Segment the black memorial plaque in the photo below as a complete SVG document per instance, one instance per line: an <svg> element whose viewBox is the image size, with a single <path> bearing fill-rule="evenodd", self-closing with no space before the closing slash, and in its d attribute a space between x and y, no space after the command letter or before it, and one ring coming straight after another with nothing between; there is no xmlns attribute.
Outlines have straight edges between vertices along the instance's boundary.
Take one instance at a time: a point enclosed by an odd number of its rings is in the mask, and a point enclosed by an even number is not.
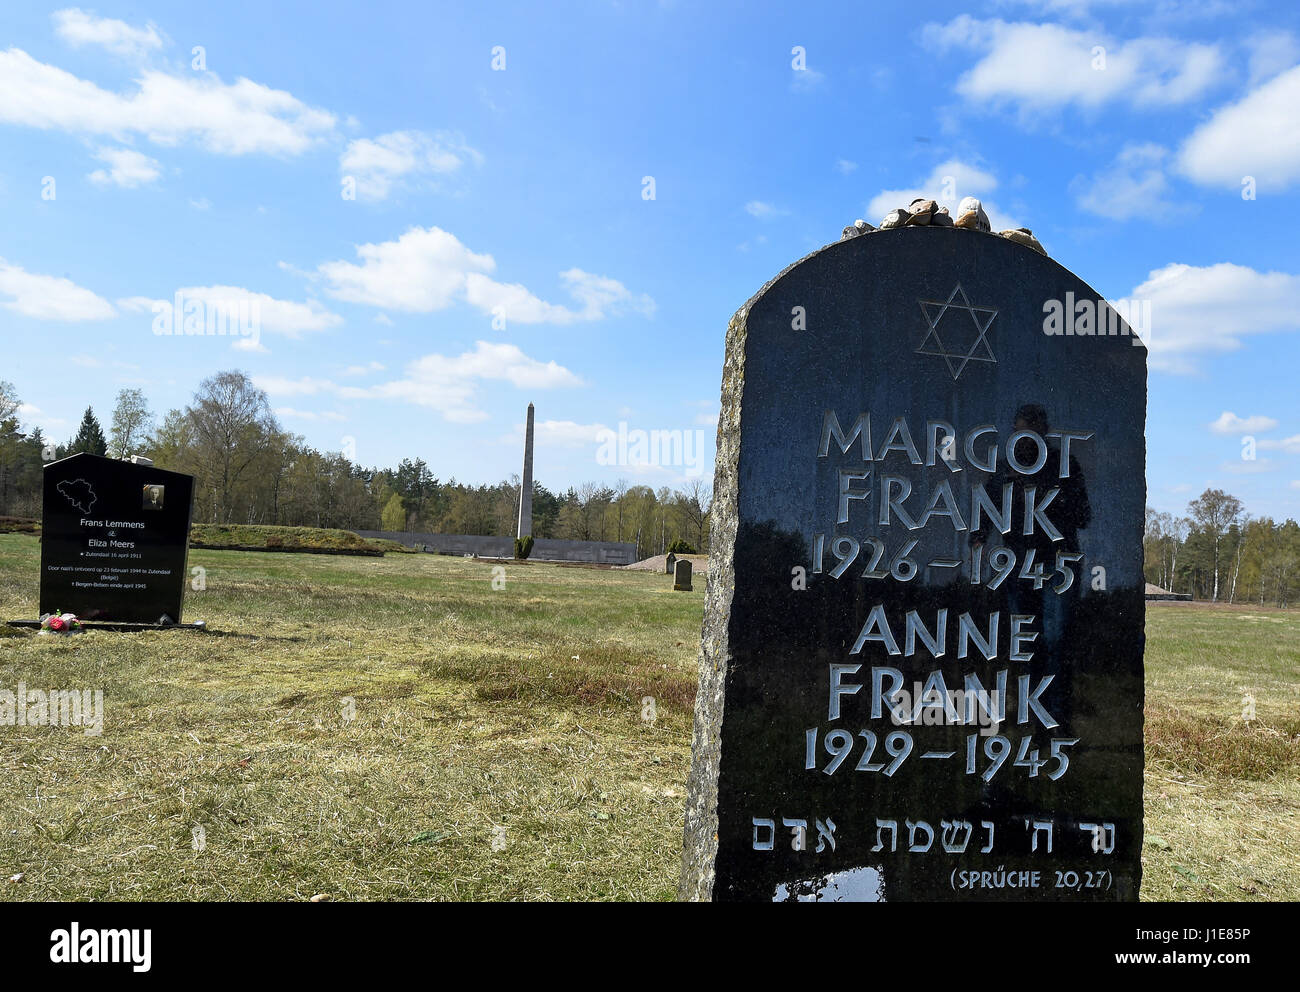
<svg viewBox="0 0 1300 992"><path fill-rule="evenodd" d="M810 255L784 271L734 316L727 335L707 594L680 895L684 898L726 900L1135 900L1139 892L1142 833L1145 440L1146 348L1093 290L1054 260L1007 239L964 229L907 227L848 239Z"/></svg>
<svg viewBox="0 0 1300 992"><path fill-rule="evenodd" d="M82 620L138 623L181 622L194 477L148 466L82 453L45 465L44 473L40 605L42 615L57 610L74 613Z"/></svg>

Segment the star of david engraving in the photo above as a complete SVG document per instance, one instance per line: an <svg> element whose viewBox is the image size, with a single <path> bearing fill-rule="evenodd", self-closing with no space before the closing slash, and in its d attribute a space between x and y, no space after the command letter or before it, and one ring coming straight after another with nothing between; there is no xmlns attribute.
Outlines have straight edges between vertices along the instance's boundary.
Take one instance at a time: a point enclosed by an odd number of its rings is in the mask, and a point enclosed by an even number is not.
<svg viewBox="0 0 1300 992"><path fill-rule="evenodd" d="M920 354L935 355L943 358L954 380L958 378L970 361L997 363L986 335L993 320L998 312L996 308L972 305L959 282L946 301L918 300L928 325L928 330L916 352ZM971 330L965 327L964 319L955 314L950 317L944 331L948 343L939 334L939 323L948 311L963 311L969 314L973 324L974 336L971 340ZM971 341L968 348L964 345L967 339Z"/></svg>

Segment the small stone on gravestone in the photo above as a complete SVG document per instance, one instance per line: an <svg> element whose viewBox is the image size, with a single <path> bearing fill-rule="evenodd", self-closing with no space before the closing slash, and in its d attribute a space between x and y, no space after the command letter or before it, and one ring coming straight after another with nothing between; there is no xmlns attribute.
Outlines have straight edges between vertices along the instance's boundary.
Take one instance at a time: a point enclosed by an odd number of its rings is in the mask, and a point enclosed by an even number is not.
<svg viewBox="0 0 1300 992"><path fill-rule="evenodd" d="M75 614L80 620L171 624L181 622L194 477L82 452L44 466L40 588L39 605L41 616L57 610Z"/></svg>
<svg viewBox="0 0 1300 992"><path fill-rule="evenodd" d="M692 562L687 559L678 559L674 567L674 591L692 591Z"/></svg>
<svg viewBox="0 0 1300 992"><path fill-rule="evenodd" d="M1041 243L1033 235L1031 230L1023 228L1001 231L1001 236L1017 243L1031 248L1043 254L1047 254Z"/></svg>
<svg viewBox="0 0 1300 992"><path fill-rule="evenodd" d="M683 898L725 900L1136 900L1141 880L1143 743L1145 348L1120 319L1114 333L1066 337L1043 321L1055 302L1091 300L1099 314L1110 309L1086 283L1018 237L980 237L930 224L836 242L785 270L733 317L727 336L709 570L679 895ZM798 305L807 308L807 328L792 333L788 314Z"/></svg>
<svg viewBox="0 0 1300 992"><path fill-rule="evenodd" d="M858 236L874 231L876 229L861 219L856 219L853 225L847 226L843 229L841 237L845 239Z"/></svg>
<svg viewBox="0 0 1300 992"><path fill-rule="evenodd" d="M914 226L923 226L929 224L933 215L938 209L937 201L925 199L916 199L909 205L908 210L910 214L907 223Z"/></svg>
<svg viewBox="0 0 1300 992"><path fill-rule="evenodd" d="M954 223L956 227L981 231L987 233L991 233L991 225L981 202L978 198L968 196L961 200L957 209L957 216Z"/></svg>
<svg viewBox="0 0 1300 992"><path fill-rule="evenodd" d="M885 230L894 229L906 225L911 216L909 211L902 208L898 208L888 213L882 221L880 225L880 230Z"/></svg>

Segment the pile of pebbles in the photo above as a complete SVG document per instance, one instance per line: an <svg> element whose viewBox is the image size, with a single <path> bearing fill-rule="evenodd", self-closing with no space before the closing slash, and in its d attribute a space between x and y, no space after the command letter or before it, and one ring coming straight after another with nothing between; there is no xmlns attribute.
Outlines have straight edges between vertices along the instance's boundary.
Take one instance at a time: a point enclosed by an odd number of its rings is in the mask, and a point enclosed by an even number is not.
<svg viewBox="0 0 1300 992"><path fill-rule="evenodd" d="M878 229L887 230L908 226L954 227L993 234L989 220L980 200L974 197L966 197L959 203L955 220L949 213L947 207L940 206L934 199L917 198L906 208L894 209L883 219ZM997 235L1031 248L1045 255L1046 251L1029 229L1021 228L1002 231ZM875 227L860 219L843 229L841 240L847 239L876 231Z"/></svg>

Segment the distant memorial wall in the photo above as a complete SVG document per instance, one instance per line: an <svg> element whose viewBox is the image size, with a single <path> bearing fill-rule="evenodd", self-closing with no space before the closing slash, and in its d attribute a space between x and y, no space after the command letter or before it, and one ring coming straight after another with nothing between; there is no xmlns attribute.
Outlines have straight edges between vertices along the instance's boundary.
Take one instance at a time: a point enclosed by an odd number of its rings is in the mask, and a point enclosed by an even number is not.
<svg viewBox="0 0 1300 992"><path fill-rule="evenodd" d="M502 537L405 532L367 531L354 531L364 538L392 540L407 546L423 545L430 552L498 558L514 558L514 538ZM615 565L633 564L636 560L636 544L629 542L610 542L567 540L536 538L530 560L541 560L600 563Z"/></svg>

